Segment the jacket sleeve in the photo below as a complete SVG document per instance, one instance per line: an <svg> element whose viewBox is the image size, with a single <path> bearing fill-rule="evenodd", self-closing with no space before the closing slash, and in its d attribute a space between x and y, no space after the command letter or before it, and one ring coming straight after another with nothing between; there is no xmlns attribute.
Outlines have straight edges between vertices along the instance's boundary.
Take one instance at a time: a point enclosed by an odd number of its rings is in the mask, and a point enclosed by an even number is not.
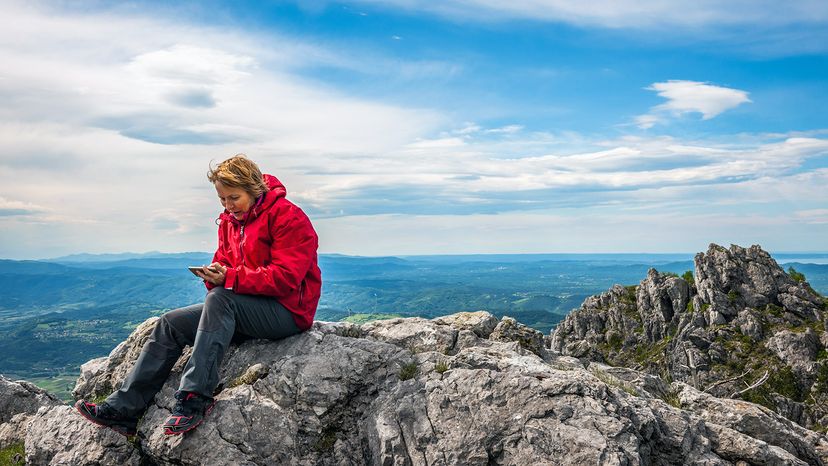
<svg viewBox="0 0 828 466"><path fill-rule="evenodd" d="M231 266L229 260L226 255L224 248L227 244L225 224L221 223L219 227L218 232L218 246L216 251L213 256L212 263L218 262L227 267ZM217 286L205 280L204 284L209 291Z"/></svg>
<svg viewBox="0 0 828 466"><path fill-rule="evenodd" d="M225 287L234 289L235 293L265 295L279 297L285 297L296 292L315 259L318 246L318 238L308 217L295 206L294 210L287 215L280 215L270 227L271 240L270 263L263 267L252 268L239 265L227 270ZM287 220L279 222L280 217Z"/></svg>

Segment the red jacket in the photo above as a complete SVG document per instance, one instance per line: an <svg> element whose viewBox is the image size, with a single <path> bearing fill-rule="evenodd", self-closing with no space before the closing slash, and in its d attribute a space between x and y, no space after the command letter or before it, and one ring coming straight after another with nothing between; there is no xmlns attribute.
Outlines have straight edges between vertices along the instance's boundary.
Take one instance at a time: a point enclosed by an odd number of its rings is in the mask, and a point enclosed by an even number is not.
<svg viewBox="0 0 828 466"><path fill-rule="evenodd" d="M301 209L285 198L286 188L275 176L264 174L264 181L270 188L247 213L243 220L239 221L226 210L220 216L218 248L212 260L227 267L225 287L237 293L273 296L290 311L298 327L304 331L311 326L321 294L321 272L317 263L318 237L309 219ZM206 282L208 290L216 286Z"/></svg>

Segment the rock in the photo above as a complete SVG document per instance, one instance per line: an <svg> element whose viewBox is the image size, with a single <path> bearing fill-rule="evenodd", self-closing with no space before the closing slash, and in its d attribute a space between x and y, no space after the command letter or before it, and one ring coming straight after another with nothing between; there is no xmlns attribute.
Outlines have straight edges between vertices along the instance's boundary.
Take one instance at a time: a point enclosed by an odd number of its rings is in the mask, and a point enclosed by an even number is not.
<svg viewBox="0 0 828 466"><path fill-rule="evenodd" d="M714 450L723 458L731 461L735 461L737 465L764 464L805 466L809 464L781 448L753 438L743 435L732 429L716 424L707 424Z"/></svg>
<svg viewBox="0 0 828 466"><path fill-rule="evenodd" d="M140 465L141 456L140 451L123 436L109 429L99 427L81 417L72 407L66 406L42 407L30 421L26 434L25 447L27 464L38 465L70 465L74 466L95 465Z"/></svg>
<svg viewBox="0 0 828 466"><path fill-rule="evenodd" d="M695 256L695 266L696 286L703 303L707 304L725 316L736 316L743 307L759 309L769 305L782 306L801 315L815 316L819 308L819 302L807 288L787 275L769 254L756 245L746 249L732 244L730 250L712 243L706 254L700 253Z"/></svg>
<svg viewBox="0 0 828 466"><path fill-rule="evenodd" d="M642 328L642 319L636 307L636 293L634 287L630 289L615 284L611 289L599 295L588 297L579 309L572 311L556 328L552 335L550 349L565 355L601 362L605 362L610 353L622 350L624 346L636 346L640 339L635 336L637 329ZM609 341L606 334L609 329L614 330L616 335L620 336L617 340ZM606 348L606 352L600 348Z"/></svg>
<svg viewBox="0 0 828 466"><path fill-rule="evenodd" d="M814 375L816 365L815 361L820 345L819 337L809 328L804 332L799 333L788 330L781 330L768 339L766 344L767 348L774 352L779 358L794 370L801 379Z"/></svg>
<svg viewBox="0 0 828 466"><path fill-rule="evenodd" d="M367 335L378 340L387 342L397 346L402 346L413 352L434 351L445 353L451 351L454 347L458 332L455 328L422 318L397 318L385 320L379 320L366 323L362 327L362 331Z"/></svg>
<svg viewBox="0 0 828 466"><path fill-rule="evenodd" d="M606 292L588 298L559 324L551 335L551 350L588 361L642 370L665 379L685 382L699 389L710 388L713 395L728 397L746 387L745 382L758 380L767 370L771 377L767 383L745 395L807 428L827 429L828 414L828 373L817 359L828 342L828 320L822 299L807 283L794 280L759 246L725 248L712 243L706 252L695 255L694 286L689 286L683 279L651 269L637 287L614 286ZM635 299L631 300L629 295L634 289Z"/></svg>
<svg viewBox="0 0 828 466"><path fill-rule="evenodd" d="M37 413L40 408L57 406L63 403L59 399L29 382L21 380L13 381L0 374L0 450L25 440L25 429L31 421L32 417Z"/></svg>
<svg viewBox="0 0 828 466"><path fill-rule="evenodd" d="M762 339L764 335L764 332L762 328L762 324L757 311L754 311L749 308L746 308L740 311L733 323L734 325L738 327L741 333L757 341Z"/></svg>
<svg viewBox="0 0 828 466"><path fill-rule="evenodd" d="M14 416L18 414L35 414L41 406L55 406L63 403L51 394L29 382L21 380L17 381L13 381L1 375L0 376L0 423L4 423L10 420Z"/></svg>
<svg viewBox="0 0 828 466"><path fill-rule="evenodd" d="M636 396L642 397L663 399L667 396L669 389L668 385L659 377L622 367L615 367L593 362L588 366L588 370L606 383L613 384Z"/></svg>
<svg viewBox="0 0 828 466"><path fill-rule="evenodd" d="M26 429L33 414L19 413L14 415L8 420L0 425L0 449L5 449L17 443L22 443L25 441Z"/></svg>
<svg viewBox="0 0 828 466"><path fill-rule="evenodd" d="M542 332L518 322L512 317L504 316L491 333L489 337L490 340L504 342L515 341L522 347L541 357L545 352L543 336Z"/></svg>
<svg viewBox="0 0 828 466"><path fill-rule="evenodd" d="M497 318L493 315L484 311L478 311L476 312L462 312L433 319L434 322L439 324L448 325L458 330L470 330L476 334L480 338L488 338L498 324Z"/></svg>
<svg viewBox="0 0 828 466"><path fill-rule="evenodd" d="M680 314L686 309L689 298L689 286L683 279L675 277L659 274L656 270L651 268L648 272L647 278L641 282L636 291L636 303L638 311L642 318L645 337L651 343L662 339L668 335L670 325L676 325Z"/></svg>
<svg viewBox="0 0 828 466"><path fill-rule="evenodd" d="M222 390L216 396L216 406L198 429L184 436L164 436L160 427L172 407L185 354L140 422L138 441L133 445L118 434L85 421L68 406L43 406L29 425L25 439L28 464L145 464L168 465L223 464L257 465L261 464L329 465L350 464L448 465L529 464L691 464L728 465L743 461L752 464L823 464L828 458L822 448L825 438L742 401L720 400L682 384L669 386L658 377L640 371L592 363L587 370L577 358L543 350L543 357L530 350L541 339L517 322L504 318L485 340L464 323L467 316L448 316L439 322L413 318L355 326L319 322L306 332L280 341L252 340L230 347L221 368ZM140 345L146 327L140 326L114 356L84 377L85 387L118 386L133 361L122 355L139 355L131 346ZM534 341L527 350L521 339Z"/></svg>
<svg viewBox="0 0 828 466"><path fill-rule="evenodd" d="M822 435L804 428L758 405L739 400L723 400L701 392L679 382L672 385L681 402L681 406L708 422L724 426L755 439L779 447L808 464L824 465L828 460L828 438Z"/></svg>

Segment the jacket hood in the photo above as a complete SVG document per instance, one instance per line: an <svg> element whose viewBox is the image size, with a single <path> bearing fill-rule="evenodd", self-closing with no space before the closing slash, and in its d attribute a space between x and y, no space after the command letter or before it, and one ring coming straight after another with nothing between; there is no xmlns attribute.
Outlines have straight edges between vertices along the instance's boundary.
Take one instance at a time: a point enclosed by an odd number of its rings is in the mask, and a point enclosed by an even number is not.
<svg viewBox="0 0 828 466"><path fill-rule="evenodd" d="M270 190L266 195L270 195L275 192L277 198L286 196L286 189L284 185L275 176L268 174L263 174L264 180Z"/></svg>
<svg viewBox="0 0 828 466"><path fill-rule="evenodd" d="M245 215L245 219L241 222L234 217L226 208L220 216L221 219L228 220L237 223L245 223L257 217L262 212L270 207L280 198L286 197L286 189L282 182L272 175L268 174L263 174L263 180L270 190L262 195Z"/></svg>

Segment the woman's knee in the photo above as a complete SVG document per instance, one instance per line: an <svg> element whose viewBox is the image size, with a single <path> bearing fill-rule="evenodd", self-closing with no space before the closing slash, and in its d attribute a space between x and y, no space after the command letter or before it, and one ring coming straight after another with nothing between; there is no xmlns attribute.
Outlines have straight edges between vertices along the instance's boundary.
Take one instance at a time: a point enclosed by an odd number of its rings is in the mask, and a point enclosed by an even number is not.
<svg viewBox="0 0 828 466"><path fill-rule="evenodd" d="M172 340L182 347L188 345L194 340L198 325L202 305L195 305L177 309L162 314L156 324L154 332L156 336L162 336L167 341Z"/></svg>
<svg viewBox="0 0 828 466"><path fill-rule="evenodd" d="M204 306L204 310L208 312L229 312L233 310L233 292L220 287L217 287L210 290L205 298Z"/></svg>

